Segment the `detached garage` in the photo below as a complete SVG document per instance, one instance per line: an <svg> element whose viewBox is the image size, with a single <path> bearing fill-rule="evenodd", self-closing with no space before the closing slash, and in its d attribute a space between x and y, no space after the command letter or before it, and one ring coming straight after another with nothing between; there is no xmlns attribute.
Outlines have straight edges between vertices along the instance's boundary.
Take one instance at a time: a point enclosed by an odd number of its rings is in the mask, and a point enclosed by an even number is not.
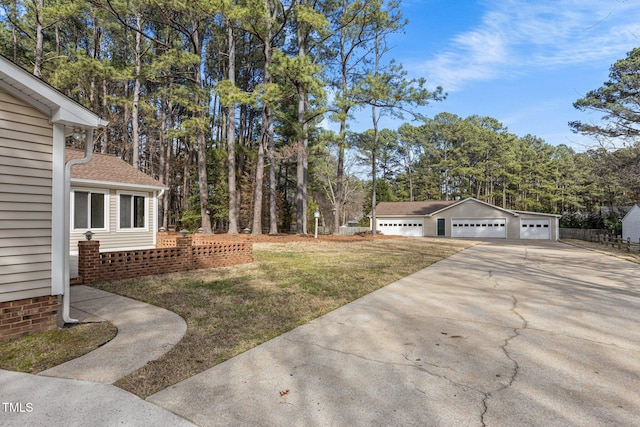
<svg viewBox="0 0 640 427"><path fill-rule="evenodd" d="M391 202L381 202L376 209L376 229L386 235L417 236L433 237L438 236L457 238L476 238L558 240L559 215L503 209L472 197L458 201Z"/></svg>

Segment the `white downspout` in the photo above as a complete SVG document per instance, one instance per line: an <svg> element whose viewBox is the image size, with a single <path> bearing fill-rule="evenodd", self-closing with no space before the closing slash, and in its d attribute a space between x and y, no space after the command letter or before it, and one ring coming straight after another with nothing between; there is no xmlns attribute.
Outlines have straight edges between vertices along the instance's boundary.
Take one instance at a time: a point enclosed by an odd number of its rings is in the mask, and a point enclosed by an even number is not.
<svg viewBox="0 0 640 427"><path fill-rule="evenodd" d="M70 317L70 275L69 271L70 265L70 258L69 254L70 248L70 202L71 180L71 167L75 165L87 163L91 160L93 149L93 129L86 130L85 149L85 157L81 159L75 159L65 163L64 177L65 181L64 198L65 198L64 205L64 261L65 265L64 272L64 288L62 312L62 318L64 323L78 323L79 321Z"/></svg>
<svg viewBox="0 0 640 427"><path fill-rule="evenodd" d="M158 215L159 211L159 199L164 196L165 190L163 187L157 194L154 201L154 214L153 212L154 224L152 225L153 235L153 244L155 248L157 244L157 236L159 221Z"/></svg>

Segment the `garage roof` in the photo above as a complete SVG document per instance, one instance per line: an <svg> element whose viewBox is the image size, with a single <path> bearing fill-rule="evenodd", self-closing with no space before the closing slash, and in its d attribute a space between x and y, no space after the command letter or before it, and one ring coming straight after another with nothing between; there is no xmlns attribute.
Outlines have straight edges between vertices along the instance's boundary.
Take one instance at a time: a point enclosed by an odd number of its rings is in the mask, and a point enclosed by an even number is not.
<svg viewBox="0 0 640 427"><path fill-rule="evenodd" d="M451 208L456 205L471 202L479 203L515 216L522 214L561 218L561 215L525 211L521 211L505 209L477 199L472 197L468 198L455 201L430 201L408 202L381 202L377 205L376 212L377 217L384 216L392 217L397 216L431 216L440 212Z"/></svg>
<svg viewBox="0 0 640 427"><path fill-rule="evenodd" d="M445 208L457 202L455 201L418 201L414 202L380 202L376 208L376 215L381 216L390 215L388 216L407 215L420 215L418 216L428 215Z"/></svg>

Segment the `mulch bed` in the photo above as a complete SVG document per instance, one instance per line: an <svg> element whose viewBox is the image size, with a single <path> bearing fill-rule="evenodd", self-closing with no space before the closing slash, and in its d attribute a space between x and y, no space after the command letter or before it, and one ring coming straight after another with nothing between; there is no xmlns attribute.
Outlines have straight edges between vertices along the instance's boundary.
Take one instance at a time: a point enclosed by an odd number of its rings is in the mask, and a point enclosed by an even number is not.
<svg viewBox="0 0 640 427"><path fill-rule="evenodd" d="M350 242L367 241L380 239L403 238L400 236L385 236L378 233L375 237L368 233L360 233L356 235L349 236L345 235L318 235L317 240L312 233L306 235L290 234L283 233L274 235L264 234L260 235L242 234L233 235L226 233L214 234L215 238L224 241L235 241L239 240L244 241L248 240L252 242L282 243L295 242L307 242L311 243L315 241L320 242Z"/></svg>

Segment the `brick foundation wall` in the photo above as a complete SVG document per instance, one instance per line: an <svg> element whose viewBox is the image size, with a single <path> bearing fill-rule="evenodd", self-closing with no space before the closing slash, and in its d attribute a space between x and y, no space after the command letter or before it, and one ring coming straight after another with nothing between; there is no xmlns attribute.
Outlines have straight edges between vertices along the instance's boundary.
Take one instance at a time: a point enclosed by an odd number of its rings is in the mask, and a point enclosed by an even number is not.
<svg viewBox="0 0 640 427"><path fill-rule="evenodd" d="M26 333L34 333L57 328L58 302L58 296L42 296L40 297L29 298L7 302L0 302L0 340L11 338L18 337Z"/></svg>
<svg viewBox="0 0 640 427"><path fill-rule="evenodd" d="M125 279L150 275L171 273L196 269L220 267L253 262L252 242L211 242L210 244L194 246L192 237L172 236L161 243L164 245L170 240L174 242L174 247L159 247L155 249L112 252L99 253L99 241L82 241L78 243L78 274L85 285L95 282Z"/></svg>

